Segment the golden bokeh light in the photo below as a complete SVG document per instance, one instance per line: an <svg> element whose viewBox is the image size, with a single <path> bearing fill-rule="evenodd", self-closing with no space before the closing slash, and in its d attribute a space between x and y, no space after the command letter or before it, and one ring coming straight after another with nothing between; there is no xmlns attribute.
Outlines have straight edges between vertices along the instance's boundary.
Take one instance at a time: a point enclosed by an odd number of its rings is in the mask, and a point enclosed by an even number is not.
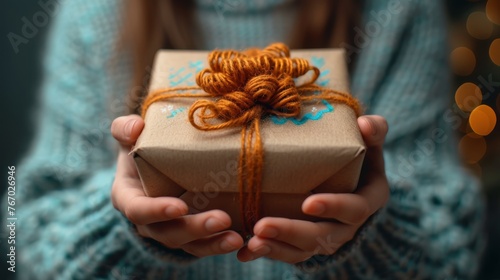
<svg viewBox="0 0 500 280"><path fill-rule="evenodd" d="M469 120L470 125L473 131L478 135L485 136L491 133L495 127L497 119L496 120L496 115L493 109L487 105L480 105L473 110L470 115Z"/></svg>
<svg viewBox="0 0 500 280"><path fill-rule="evenodd" d="M500 38L496 38L491 44L489 50L489 55L492 62L499 66L500 66Z"/></svg>
<svg viewBox="0 0 500 280"><path fill-rule="evenodd" d="M499 25L500 25L500 0L488 0L486 4L486 14L488 18L490 21Z"/></svg>
<svg viewBox="0 0 500 280"><path fill-rule="evenodd" d="M469 48L465 47L456 47L451 53L451 65L454 72L458 75L463 76L467 76L471 74L474 70L476 65L476 59L475 55Z"/></svg>
<svg viewBox="0 0 500 280"><path fill-rule="evenodd" d="M471 112L475 108L482 103L482 93L480 88L476 85L472 83L463 83L456 91L455 96L455 100L457 105L462 111L467 112Z"/></svg>
<svg viewBox="0 0 500 280"><path fill-rule="evenodd" d="M466 23L466 27L469 34L473 37L477 39L487 39L491 36L493 29L493 24L489 21L484 12L474 12L469 15Z"/></svg>
<svg viewBox="0 0 500 280"><path fill-rule="evenodd" d="M477 135L473 133L470 133L464 136L463 136L459 143L459 149L462 159L466 162L470 164L474 164L481 160L486 153L487 145L485 139L481 136Z"/></svg>

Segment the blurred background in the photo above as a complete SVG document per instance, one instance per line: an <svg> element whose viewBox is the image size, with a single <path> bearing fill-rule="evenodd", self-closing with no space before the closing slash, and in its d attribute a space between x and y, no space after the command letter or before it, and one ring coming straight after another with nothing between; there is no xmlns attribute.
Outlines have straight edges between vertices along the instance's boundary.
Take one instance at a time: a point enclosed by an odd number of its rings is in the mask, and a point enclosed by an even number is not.
<svg viewBox="0 0 500 280"><path fill-rule="evenodd" d="M480 279L500 279L500 126L497 121L500 111L500 0L479 0L473 1L459 0L448 0L450 31L450 57L455 78L454 93L454 100L450 100L453 109L461 118L462 122L457 132L461 138L458 149L466 166L481 179L488 206L488 221L486 229L488 233L488 245Z"/></svg>
<svg viewBox="0 0 500 280"><path fill-rule="evenodd" d="M486 230L488 234L488 247L482 270L480 279L500 279L500 126L497 121L500 114L500 0L446 0L450 29L450 55L455 81L453 92L450 96L450 108L462 121L457 133L461 139L457 151L461 154L464 166L470 169L483 183L483 190L487 198L489 221ZM45 39L53 18L39 13L41 9L37 1L25 1L7 0L2 11L0 28L2 37L1 47L2 61L0 65L1 88L2 136L1 144L2 150L0 159L2 170L0 177L1 182L7 182L7 166L18 164L20 158L26 153L34 134L33 119L37 101L37 90L40 83L41 73L40 69ZM8 34L12 32L19 34L27 18L37 20L32 36L19 45L18 53L10 44ZM2 247L0 259L2 264L0 274L6 273L6 257L5 240L6 234L2 227L0 243Z"/></svg>

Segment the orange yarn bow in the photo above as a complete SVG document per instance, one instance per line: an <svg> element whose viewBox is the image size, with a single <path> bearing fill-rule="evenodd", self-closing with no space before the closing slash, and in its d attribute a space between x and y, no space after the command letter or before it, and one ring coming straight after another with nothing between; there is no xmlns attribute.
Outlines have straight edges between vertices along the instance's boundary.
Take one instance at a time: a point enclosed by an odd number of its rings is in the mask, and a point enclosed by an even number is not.
<svg viewBox="0 0 500 280"><path fill-rule="evenodd" d="M333 103L342 103L351 107L359 117L360 109L358 101L346 93L320 87L314 83L320 74L319 69L311 65L306 59L290 57L290 52L287 46L281 43L275 43L261 50L251 49L241 52L230 50L216 50L211 52L208 57L209 68L203 70L197 74L196 81L199 87L183 87L160 89L149 93L142 105L142 114L143 118L150 105L155 102L177 97L215 97L211 100L205 99L197 100L191 107L188 114L190 123L197 129L206 131L222 129L230 127L242 127L241 136L241 146L238 170L238 177L240 208L245 234L252 233L253 226L260 218L260 199L264 153L260 133L260 120L267 115L274 115L284 117L296 117L300 115L302 101L323 99ZM314 72L310 80L299 86L295 85L294 79L305 75L310 71ZM181 90L203 90L207 94L170 93ZM197 121L195 115L198 110ZM215 118L220 122L214 122Z"/></svg>

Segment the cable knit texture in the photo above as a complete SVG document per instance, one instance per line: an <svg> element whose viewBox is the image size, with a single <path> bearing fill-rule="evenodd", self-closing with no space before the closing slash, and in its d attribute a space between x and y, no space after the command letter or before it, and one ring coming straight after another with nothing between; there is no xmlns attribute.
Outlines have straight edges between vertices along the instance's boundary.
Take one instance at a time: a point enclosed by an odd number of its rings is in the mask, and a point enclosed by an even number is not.
<svg viewBox="0 0 500 280"><path fill-rule="evenodd" d="M112 119L123 112L127 83L131 78L130 63L124 55L113 61L117 35L121 26L120 10L121 0L74 0L62 2L47 49L46 72L37 136L30 154L18 169L18 233L19 263L17 268L19 279L472 279L476 273L483 245L481 236L482 212L483 203L477 181L463 171L456 156L454 134L450 126L454 121L447 105L450 95L446 42L445 17L441 1L427 0L366 0L363 11L364 21L360 26L357 46L347 46L349 52L360 52L351 77L352 91L366 106L368 113L384 115L389 122L390 130L385 148L386 167L391 187L391 197L388 205L371 218L360 230L354 239L333 256L312 258L295 266L264 258L248 263L238 262L234 253L199 259L177 250L168 250L151 241L139 237L132 226L111 204L110 192L115 170L116 147L108 129ZM293 20L282 11L289 10L294 16L294 1L199 1L195 12L197 24L202 24L204 48L238 48L252 46L264 46L273 41L287 41ZM381 18L381 11L390 17Z"/></svg>

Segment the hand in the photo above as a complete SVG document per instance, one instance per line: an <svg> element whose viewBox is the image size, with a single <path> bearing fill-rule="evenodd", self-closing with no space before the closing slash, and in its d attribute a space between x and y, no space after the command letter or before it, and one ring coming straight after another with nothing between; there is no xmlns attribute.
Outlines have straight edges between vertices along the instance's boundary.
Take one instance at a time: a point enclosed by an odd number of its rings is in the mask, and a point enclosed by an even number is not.
<svg viewBox="0 0 500 280"><path fill-rule="evenodd" d="M317 254L326 255L332 255L344 244L353 238L357 231L372 214L385 205L389 197L389 187L385 173L382 147L388 130L386 120L379 116L361 116L357 121L367 148L359 185L355 193L315 194L308 197L302 204L302 211L307 214L330 219L334 219L339 222L314 222L272 217L267 217L258 221L254 228L254 235L249 241L246 247L239 250L237 258L241 261L250 261L264 256L270 258L293 264L304 261Z"/></svg>
<svg viewBox="0 0 500 280"><path fill-rule="evenodd" d="M144 126L143 120L137 114L118 118L113 121L111 128L112 135L120 144L120 149L118 157L116 174L112 189L111 197L114 207L126 216L137 228L138 234L146 238L151 238L172 249L182 249L187 252L198 257L227 253L243 247L243 239L235 231L224 231L231 225L231 220L228 214L219 210L214 210L192 215L187 215L188 207L181 199L172 197L147 197L144 192L132 157L128 154L132 145L134 145Z"/></svg>

